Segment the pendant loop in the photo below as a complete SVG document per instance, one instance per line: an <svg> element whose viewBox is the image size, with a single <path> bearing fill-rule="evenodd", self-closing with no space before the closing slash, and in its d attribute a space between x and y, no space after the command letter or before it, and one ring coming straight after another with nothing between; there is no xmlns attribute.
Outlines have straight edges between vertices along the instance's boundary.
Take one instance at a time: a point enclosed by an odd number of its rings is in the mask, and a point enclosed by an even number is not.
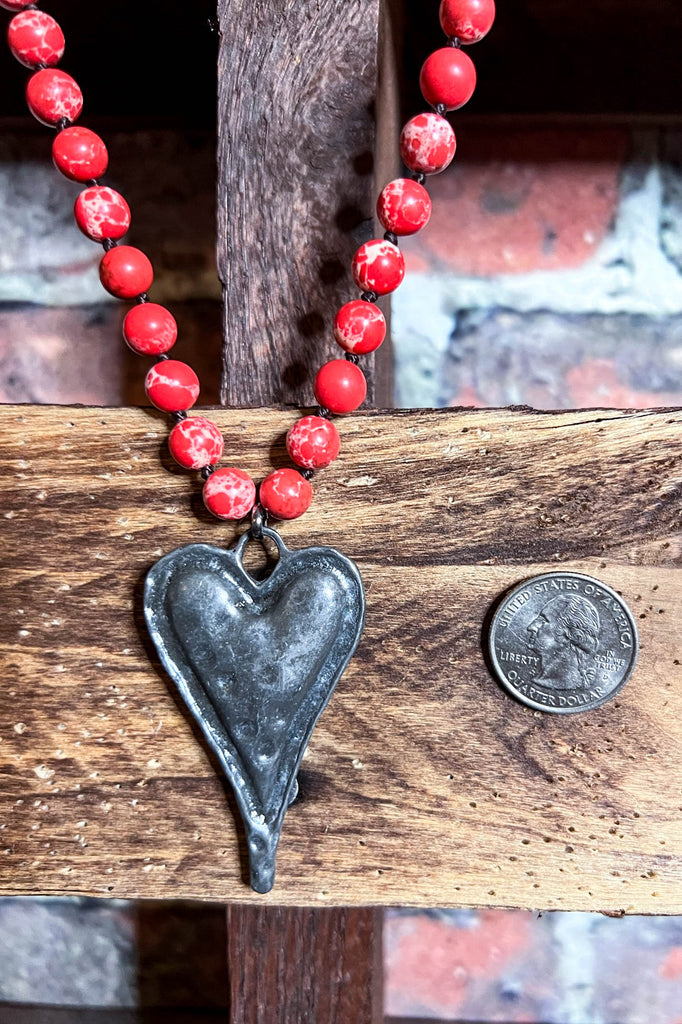
<svg viewBox="0 0 682 1024"><path fill-rule="evenodd" d="M251 527L243 533L232 550L235 558L241 567L245 571L243 564L243 555L246 545L251 541L255 541L266 547L266 541L271 541L277 549L279 561L290 552L278 532L268 525L268 513L259 502L253 508L251 514Z"/></svg>
<svg viewBox="0 0 682 1024"><path fill-rule="evenodd" d="M268 522L268 517L267 512L260 503L256 503L251 512L251 525L249 533L256 540L262 540L264 528L267 528Z"/></svg>

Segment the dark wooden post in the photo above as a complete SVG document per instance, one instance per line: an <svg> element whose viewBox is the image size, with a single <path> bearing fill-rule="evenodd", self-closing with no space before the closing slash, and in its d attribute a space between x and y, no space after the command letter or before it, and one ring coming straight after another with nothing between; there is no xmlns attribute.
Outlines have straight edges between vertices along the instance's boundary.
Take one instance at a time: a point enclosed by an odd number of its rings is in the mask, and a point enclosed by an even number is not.
<svg viewBox="0 0 682 1024"><path fill-rule="evenodd" d="M241 1024L378 1024L382 1019L381 911L360 908L321 909L231 906L228 910L228 953L230 968L231 1021Z"/></svg>
<svg viewBox="0 0 682 1024"><path fill-rule="evenodd" d="M336 308L357 294L350 273L351 254L374 232L373 216L376 193L375 153L379 34L383 10L381 0L260 0L218 0L221 37L218 86L218 267L224 290L224 372L221 402L231 407L279 404L312 405L312 380L319 364L340 353L330 330ZM369 404L390 405L389 373L382 369L382 385L375 385L372 358L362 362L369 375ZM391 37L382 31L387 47L381 81L390 83Z"/></svg>
<svg viewBox="0 0 682 1024"><path fill-rule="evenodd" d="M317 366L339 353L330 333L335 310L356 293L349 270L353 250L374 232L373 213L377 181L391 162L391 150L375 165L379 56L384 56L380 87L390 121L394 113L394 38L380 0L304 0L296 5L284 0L219 0L221 38L218 87L218 265L224 291L223 405L313 404L312 383ZM231 1019L237 1024L350 1024L370 1024L381 1019L381 914L372 910L228 908L228 954L231 983ZM369 403L390 404L389 353L378 376L372 359L367 360Z"/></svg>

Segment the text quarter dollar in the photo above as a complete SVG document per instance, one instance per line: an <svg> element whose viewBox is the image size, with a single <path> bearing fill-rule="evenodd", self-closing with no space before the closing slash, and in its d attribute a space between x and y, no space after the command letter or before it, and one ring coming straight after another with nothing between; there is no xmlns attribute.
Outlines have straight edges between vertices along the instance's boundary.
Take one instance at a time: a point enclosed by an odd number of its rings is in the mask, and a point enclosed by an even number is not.
<svg viewBox="0 0 682 1024"><path fill-rule="evenodd" d="M518 699L533 708L556 713L573 713L597 707L609 700L621 689L633 671L638 653L637 631L633 616L621 596L597 579L573 572L552 572L528 580L513 589L502 601L492 620L489 636L489 651L493 667L501 683Z"/></svg>

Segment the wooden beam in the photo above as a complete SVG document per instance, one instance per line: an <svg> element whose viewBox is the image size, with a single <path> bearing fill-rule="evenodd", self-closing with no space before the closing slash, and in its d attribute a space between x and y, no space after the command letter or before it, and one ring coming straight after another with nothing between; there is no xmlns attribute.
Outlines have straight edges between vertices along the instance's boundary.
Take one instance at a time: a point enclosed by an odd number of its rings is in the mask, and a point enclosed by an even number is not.
<svg viewBox="0 0 682 1024"><path fill-rule="evenodd" d="M228 962L238 968L230 976L230 1020L242 1024L271 1024L275 1006L277 1024L380 1024L383 1020L381 942L381 915L379 911L357 908L325 910L304 908L250 907L230 906L228 910Z"/></svg>
<svg viewBox="0 0 682 1024"><path fill-rule="evenodd" d="M317 4L272 2L255 5L249 0L220 0L218 6L221 34L218 74L218 268L224 291L224 371L222 404L232 406L311 403L314 374L321 363L340 354L331 334L332 317L341 304L358 295L349 270L356 247L373 234L372 220L378 191L374 173L378 40L381 0L318 0ZM386 351L383 393L379 390L379 403L390 405L388 355ZM370 402L374 394L373 356L362 362L368 373ZM386 60L394 50L384 49Z"/></svg>
<svg viewBox="0 0 682 1024"><path fill-rule="evenodd" d="M148 567L163 553L192 540L228 545L238 532L203 513L199 489L165 457L165 421L147 410L5 407L0 443L4 560L0 595L3 669L0 708L0 893L196 898L269 904L497 906L682 913L682 685L678 625L682 614L681 411L625 412L440 411L362 414L342 423L342 457L317 479L314 506L302 520L281 527L288 545L333 544L357 561L365 580L369 605L365 636L312 740L301 774L301 796L285 818L274 893L257 897L244 883L244 848L231 801L203 744L154 659L140 617L140 587ZM585 716L550 717L516 704L490 678L481 653L482 624L497 595L524 577L559 566L591 573L622 592L638 617L642 646L638 671L616 700ZM226 434L230 459L258 478L284 459L281 440L296 412L217 410L213 415Z"/></svg>
<svg viewBox="0 0 682 1024"><path fill-rule="evenodd" d="M319 364L342 354L332 341L331 324L337 308L356 294L349 272L353 249L373 233L372 222L377 191L397 170L397 46L393 22L382 0L326 0L314 10L307 4L264 3L260 15L244 0L221 0L218 6L220 22L218 149L218 266L224 289L223 405L248 406L312 401L312 382ZM334 989L343 973L336 961L349 937L346 912L280 911L267 917L257 910L229 909L232 934L227 952L233 988L232 1021L271 1020L274 1005L282 1022L375 1021L382 1008L379 986L370 999L363 972L380 948L380 929L370 911L355 911L354 923L366 944L350 939L351 960L343 965L348 977L341 994ZM381 371L375 374L375 356L365 360L370 402L392 403L390 350L387 342L380 355ZM243 957L257 935L261 954L257 964Z"/></svg>

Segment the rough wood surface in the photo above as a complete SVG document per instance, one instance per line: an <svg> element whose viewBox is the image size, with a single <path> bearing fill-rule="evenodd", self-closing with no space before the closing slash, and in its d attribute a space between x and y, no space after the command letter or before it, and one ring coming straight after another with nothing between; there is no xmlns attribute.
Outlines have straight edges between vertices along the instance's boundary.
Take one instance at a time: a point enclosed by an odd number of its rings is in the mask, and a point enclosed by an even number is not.
<svg viewBox="0 0 682 1024"><path fill-rule="evenodd" d="M255 896L244 883L244 851L231 802L202 743L151 655L140 617L140 586L148 568L159 555L190 540L229 544L235 531L203 514L199 490L165 456L165 422L147 410L8 407L3 412L0 472L3 541L0 737L0 892L201 898L275 904L482 905L682 913L682 678L679 627L682 612L681 411L608 412L448 411L360 415L342 423L342 457L317 480L314 506L305 518L281 529L289 546L331 543L356 560L367 584L368 616L365 636L311 742L301 775L301 797L286 817L278 861L278 881L271 896ZM481 625L497 596L516 581L559 565L596 575L623 593L638 617L642 647L637 673L616 700L585 716L549 717L516 704L491 680L481 655ZM281 438L296 412L218 410L230 459L258 477L283 459Z"/></svg>
<svg viewBox="0 0 682 1024"><path fill-rule="evenodd" d="M297 4L274 2L255 5L247 0L219 0L221 38L218 71L219 114L218 161L218 267L224 290L224 371L222 403L229 406L312 403L312 382L319 364L340 354L331 334L332 317L341 304L358 295L349 270L356 247L375 233L372 221L377 192L374 170L377 64L380 0L306 0ZM362 362L368 373L370 402L374 394L373 357ZM377 397L379 405L392 403L386 387Z"/></svg>
<svg viewBox="0 0 682 1024"><path fill-rule="evenodd" d="M230 1020L237 1024L272 1024L275 1010L277 1024L377 1024L383 1021L381 942L381 915L379 911L360 908L324 909L230 906L228 910L228 961L239 969L230 973Z"/></svg>
<svg viewBox="0 0 682 1024"><path fill-rule="evenodd" d="M375 148L374 201L386 183L402 175L404 171L399 152L399 139L403 121L402 100L404 21L403 0L381 0L379 21L377 82L376 89L376 141ZM373 405L384 408L390 408L395 404L394 391L391 296L380 300L387 323L387 337L379 350L374 354ZM380 236L385 231L375 217L375 233ZM361 361L364 367L365 356Z"/></svg>

